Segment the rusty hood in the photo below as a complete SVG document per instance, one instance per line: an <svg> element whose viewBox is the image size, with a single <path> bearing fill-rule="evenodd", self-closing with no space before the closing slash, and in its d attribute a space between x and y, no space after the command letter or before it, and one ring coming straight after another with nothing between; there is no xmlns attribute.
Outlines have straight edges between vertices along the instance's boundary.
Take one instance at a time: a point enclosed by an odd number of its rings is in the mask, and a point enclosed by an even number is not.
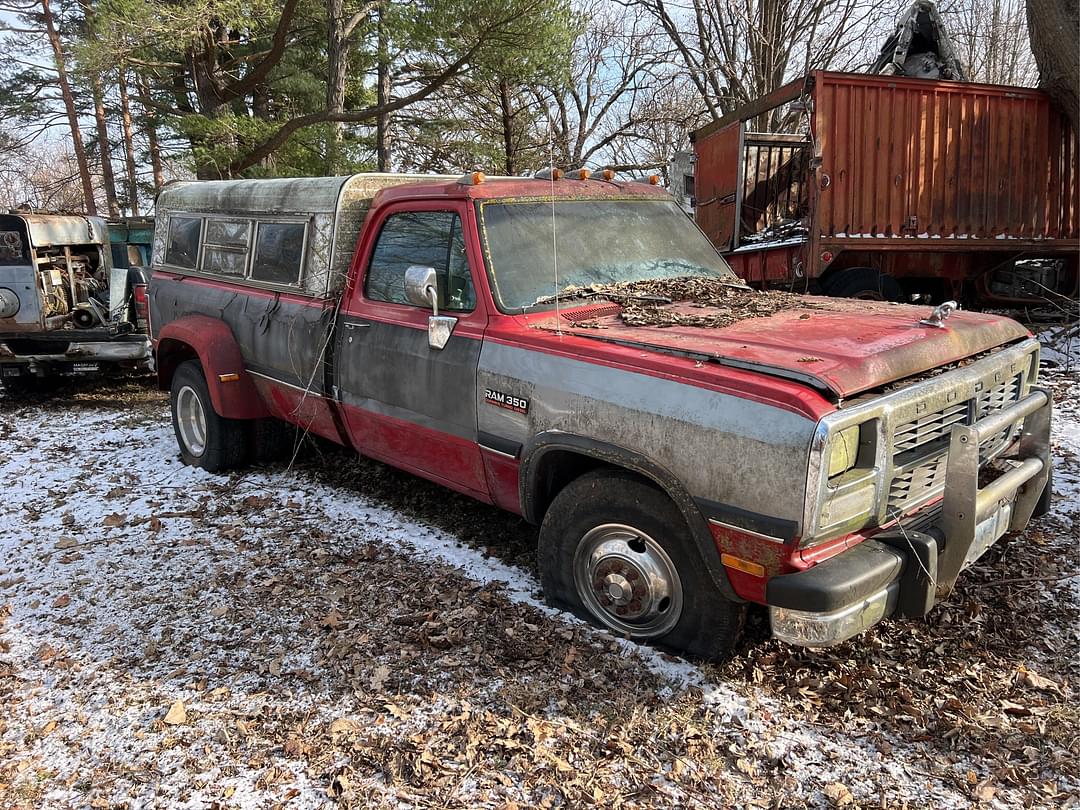
<svg viewBox="0 0 1080 810"><path fill-rule="evenodd" d="M844 398L966 358L1028 336L1027 330L1017 322L1000 316L971 312L954 312L940 329L918 323L931 313L932 307L806 297L806 304L761 317L749 317L721 327L678 324L679 319L691 324L708 322L711 308L683 302L660 308L668 325L632 325L626 322L618 306L566 312L532 324L543 329L669 353L674 352L801 381Z"/></svg>

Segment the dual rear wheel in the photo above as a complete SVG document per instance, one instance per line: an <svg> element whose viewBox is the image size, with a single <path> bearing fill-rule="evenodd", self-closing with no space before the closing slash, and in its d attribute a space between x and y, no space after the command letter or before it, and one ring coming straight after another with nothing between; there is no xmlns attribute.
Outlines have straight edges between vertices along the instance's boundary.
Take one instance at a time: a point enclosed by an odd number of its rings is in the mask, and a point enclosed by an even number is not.
<svg viewBox="0 0 1080 810"><path fill-rule="evenodd" d="M179 365L174 374L170 389L170 400L173 426L183 463L216 472L240 467L250 461L264 462L281 460L290 457L295 437L293 427L274 419L237 420L220 416L214 409L203 370L197 360L189 360Z"/></svg>

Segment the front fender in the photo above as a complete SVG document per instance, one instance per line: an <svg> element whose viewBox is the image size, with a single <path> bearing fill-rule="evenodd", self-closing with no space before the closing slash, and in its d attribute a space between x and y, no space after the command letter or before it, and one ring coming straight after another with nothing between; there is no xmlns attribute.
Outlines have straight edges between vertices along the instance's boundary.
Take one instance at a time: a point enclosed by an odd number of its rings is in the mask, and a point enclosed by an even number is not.
<svg viewBox="0 0 1080 810"><path fill-rule="evenodd" d="M544 455L551 451L562 450L580 454L612 466L630 470L650 480L666 493L682 514L694 540L694 545L701 560L717 586L728 599L738 602L744 601L735 591L721 562L720 555L707 522L691 495L674 474L639 453L608 443L561 431L546 431L532 438L522 452L522 462L519 477L520 498L524 517L531 522L539 523L542 518L538 495L542 482L539 475Z"/></svg>
<svg viewBox="0 0 1080 810"><path fill-rule="evenodd" d="M167 389L177 365L194 354L202 367L214 409L222 417L238 419L264 418L270 415L245 367L239 346L227 324L220 320L201 315L190 315L168 323L157 334L156 352L159 382L162 388Z"/></svg>

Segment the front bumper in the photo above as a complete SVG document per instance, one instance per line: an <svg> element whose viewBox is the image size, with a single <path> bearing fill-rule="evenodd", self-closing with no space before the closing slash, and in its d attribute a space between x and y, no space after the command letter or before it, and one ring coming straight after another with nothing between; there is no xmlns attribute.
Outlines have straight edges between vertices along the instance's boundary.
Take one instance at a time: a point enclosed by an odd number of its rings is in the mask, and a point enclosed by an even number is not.
<svg viewBox="0 0 1080 810"><path fill-rule="evenodd" d="M1025 529L1047 482L1051 465L1049 442L1052 399L1048 390L1033 386L1025 398L969 426L953 426L948 455L944 496L929 522L916 520L917 529L902 522L805 571L773 577L767 584L766 593L774 636L799 646L820 647L841 643L890 615L922 616L951 592L961 571L975 561L1004 534ZM980 446L1022 420L1023 429L1009 456L998 459L1007 463L1006 471L980 488Z"/></svg>

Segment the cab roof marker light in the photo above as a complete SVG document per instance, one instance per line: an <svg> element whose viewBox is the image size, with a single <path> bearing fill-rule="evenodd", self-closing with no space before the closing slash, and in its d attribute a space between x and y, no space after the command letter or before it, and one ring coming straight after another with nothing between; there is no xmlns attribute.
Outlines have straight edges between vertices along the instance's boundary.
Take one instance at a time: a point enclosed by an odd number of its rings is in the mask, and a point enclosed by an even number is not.
<svg viewBox="0 0 1080 810"><path fill-rule="evenodd" d="M615 171L610 168L605 168L601 173L602 179L610 182L614 180L615 176Z"/></svg>
<svg viewBox="0 0 1080 810"><path fill-rule="evenodd" d="M486 180L486 175L480 171L474 171L476 172L467 173L463 175L458 179L458 183L462 185L478 185L482 183Z"/></svg>
<svg viewBox="0 0 1080 810"><path fill-rule="evenodd" d="M588 169L583 167L570 172L570 177L573 179L583 180L588 180L593 173Z"/></svg>
<svg viewBox="0 0 1080 810"><path fill-rule="evenodd" d="M552 167L537 171L534 176L535 179L550 180L557 180L562 179L564 172L560 169Z"/></svg>
<svg viewBox="0 0 1080 810"><path fill-rule="evenodd" d="M651 185L659 185L660 181L660 176L656 174L653 174L648 176L648 183Z"/></svg>

